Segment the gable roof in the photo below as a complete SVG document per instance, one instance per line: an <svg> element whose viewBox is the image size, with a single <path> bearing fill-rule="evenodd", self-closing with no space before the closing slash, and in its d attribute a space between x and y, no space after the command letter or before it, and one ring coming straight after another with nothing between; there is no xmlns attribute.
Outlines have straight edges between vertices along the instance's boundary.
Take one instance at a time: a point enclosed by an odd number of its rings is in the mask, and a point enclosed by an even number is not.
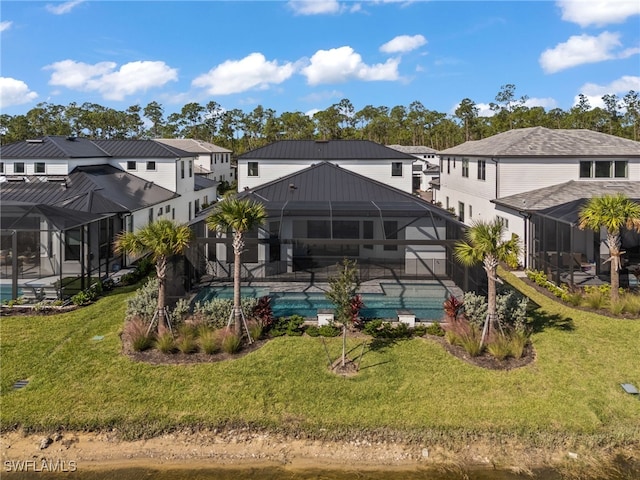
<svg viewBox="0 0 640 480"><path fill-rule="evenodd" d="M468 141L460 145L441 151L439 155L460 155L498 157L525 157L544 156L593 157L640 156L640 142L635 141L586 129L551 129L543 127L531 127L507 131L478 141Z"/></svg>
<svg viewBox="0 0 640 480"><path fill-rule="evenodd" d="M442 210L420 198L348 170L329 162L322 162L281 178L238 194L238 198L250 198L264 204L268 212L280 214L286 209L287 212L299 215L316 213L321 214L328 211L333 215L352 216L356 215L379 216L383 211L386 215L405 216L413 216L430 213L444 214Z"/></svg>
<svg viewBox="0 0 640 480"><path fill-rule="evenodd" d="M178 139L156 138L154 141L174 147L192 153L231 153L232 151L205 141L194 139Z"/></svg>
<svg viewBox="0 0 640 480"><path fill-rule="evenodd" d="M44 182L35 177L27 177L27 182L3 182L0 197L3 203L7 201L36 205L41 204L62 207L83 212L102 213L131 212L175 198L176 194L164 188L108 165L77 167L63 182Z"/></svg>
<svg viewBox="0 0 640 480"><path fill-rule="evenodd" d="M406 154L371 141L363 140L333 140L325 141L303 140L282 140L248 152L238 157L238 159L283 160L314 160L318 161L339 160L384 160L395 159L402 160L415 159L412 155Z"/></svg>
<svg viewBox="0 0 640 480"><path fill-rule="evenodd" d="M396 144L391 144L386 147L405 153L413 155L433 154L437 154L437 151L435 149L425 146L408 146Z"/></svg>
<svg viewBox="0 0 640 480"><path fill-rule="evenodd" d="M163 158L192 157L193 154L175 147L150 140L92 140L80 137L45 136L35 139L16 142L0 146L0 156L4 159L52 159L125 157L130 158Z"/></svg>
<svg viewBox="0 0 640 480"><path fill-rule="evenodd" d="M519 211L540 212L571 223L577 222L579 207L589 199L593 197L622 193L636 202L640 202L640 181L571 181L564 183L534 190L493 200L492 202L498 205ZM552 211L556 214L551 215Z"/></svg>

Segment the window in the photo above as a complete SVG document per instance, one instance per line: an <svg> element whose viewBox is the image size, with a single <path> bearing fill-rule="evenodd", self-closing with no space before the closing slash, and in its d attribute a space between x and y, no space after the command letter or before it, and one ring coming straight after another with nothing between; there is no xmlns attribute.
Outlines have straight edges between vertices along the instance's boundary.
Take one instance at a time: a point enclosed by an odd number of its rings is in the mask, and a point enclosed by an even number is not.
<svg viewBox="0 0 640 480"><path fill-rule="evenodd" d="M80 260L81 250L81 242L82 234L80 228L70 229L65 232L65 260L76 260L76 261Z"/></svg>
<svg viewBox="0 0 640 480"><path fill-rule="evenodd" d="M470 220L473 216L473 212L472 207L473 206L469 205L468 209L469 215Z"/></svg>
<svg viewBox="0 0 640 480"><path fill-rule="evenodd" d="M330 238L331 226L329 220L307 220L307 238Z"/></svg>
<svg viewBox="0 0 640 480"><path fill-rule="evenodd" d="M363 221L363 239L372 239L374 238L373 233L374 235L374 226L373 221ZM371 244L366 244L362 247L369 250L373 250L373 245Z"/></svg>
<svg viewBox="0 0 640 480"><path fill-rule="evenodd" d="M485 180L486 178L486 161L484 160L478 160L477 173L477 178L481 180Z"/></svg>
<svg viewBox="0 0 640 480"><path fill-rule="evenodd" d="M509 221L507 218L499 216L496 216L497 220L501 222L504 227L504 228L508 230L509 226Z"/></svg>
<svg viewBox="0 0 640 480"><path fill-rule="evenodd" d="M34 165L34 173L40 173L44 174L45 172L45 163L43 162L36 162Z"/></svg>
<svg viewBox="0 0 640 480"><path fill-rule="evenodd" d="M357 220L334 220L332 226L333 238L348 239L360 239L360 222Z"/></svg>
<svg viewBox="0 0 640 480"><path fill-rule="evenodd" d="M580 161L579 172L580 179L581 178L591 178L592 174L592 162L590 161Z"/></svg>
<svg viewBox="0 0 640 480"><path fill-rule="evenodd" d="M257 177L259 176L258 163L259 162L248 162L248 176L251 177Z"/></svg>
<svg viewBox="0 0 640 480"><path fill-rule="evenodd" d="M181 160L181 166L180 164L181 172L181 179L184 179L185 177L185 167L184 160Z"/></svg>
<svg viewBox="0 0 640 480"><path fill-rule="evenodd" d="M402 176L402 162L393 162L392 165L392 176Z"/></svg>
<svg viewBox="0 0 640 480"><path fill-rule="evenodd" d="M465 220L465 204L462 202L458 202L458 210L459 220L462 222L466 221Z"/></svg>
<svg viewBox="0 0 640 480"><path fill-rule="evenodd" d="M628 162L621 160L619 161L580 161L579 166L579 178L627 178L628 174Z"/></svg>
<svg viewBox="0 0 640 480"><path fill-rule="evenodd" d="M614 164L614 177L617 178L626 178L627 176L627 161L615 161Z"/></svg>
<svg viewBox="0 0 640 480"><path fill-rule="evenodd" d="M162 216L163 212L163 208L161 206L158 210L157 216L160 217L158 216Z"/></svg>
<svg viewBox="0 0 640 480"><path fill-rule="evenodd" d="M156 169L156 162L154 161L147 161L146 164L146 170L149 171L155 171Z"/></svg>
<svg viewBox="0 0 640 480"><path fill-rule="evenodd" d="M462 177L464 177L468 178L469 176L469 159L465 158L463 158L462 161Z"/></svg>
<svg viewBox="0 0 640 480"><path fill-rule="evenodd" d="M611 172L612 162L608 161L595 161L595 178L609 178L612 176Z"/></svg>
<svg viewBox="0 0 640 480"><path fill-rule="evenodd" d="M450 159L448 156L447 161L447 174L450 174Z"/></svg>
<svg viewBox="0 0 640 480"><path fill-rule="evenodd" d="M269 247L269 261L273 262L281 260L281 248L279 239L280 225L279 221L269 222L269 234L270 238Z"/></svg>
<svg viewBox="0 0 640 480"><path fill-rule="evenodd" d="M148 221L149 223L153 222L153 208L150 208L148 212Z"/></svg>
<svg viewBox="0 0 640 480"><path fill-rule="evenodd" d="M129 232L133 232L133 216L131 215L127 215L126 218L126 231Z"/></svg>
<svg viewBox="0 0 640 480"><path fill-rule="evenodd" d="M24 173L25 171L25 166L24 162L15 162L14 165L14 173Z"/></svg>
<svg viewBox="0 0 640 480"><path fill-rule="evenodd" d="M197 214L199 212L200 208L200 203L199 199L196 199L194 202L194 212Z"/></svg>
<svg viewBox="0 0 640 480"><path fill-rule="evenodd" d="M446 196L445 208L448 210L450 207L450 200L448 196Z"/></svg>
<svg viewBox="0 0 640 480"><path fill-rule="evenodd" d="M169 213L170 209L170 205L166 205L165 208L165 213Z"/></svg>
<svg viewBox="0 0 640 480"><path fill-rule="evenodd" d="M192 218L192 202L188 202L188 220L190 221Z"/></svg>
<svg viewBox="0 0 640 480"><path fill-rule="evenodd" d="M398 221L384 221L383 224L385 235L385 239L389 240L398 239ZM396 251L398 247L395 245L384 245L384 251Z"/></svg>
<svg viewBox="0 0 640 480"><path fill-rule="evenodd" d="M136 161L127 161L127 170L136 170Z"/></svg>
<svg viewBox="0 0 640 480"><path fill-rule="evenodd" d="M191 160L188 161L189 177L191 178L193 175L193 161Z"/></svg>
<svg viewBox="0 0 640 480"><path fill-rule="evenodd" d="M4 162L0 162L0 173L4 173Z"/></svg>

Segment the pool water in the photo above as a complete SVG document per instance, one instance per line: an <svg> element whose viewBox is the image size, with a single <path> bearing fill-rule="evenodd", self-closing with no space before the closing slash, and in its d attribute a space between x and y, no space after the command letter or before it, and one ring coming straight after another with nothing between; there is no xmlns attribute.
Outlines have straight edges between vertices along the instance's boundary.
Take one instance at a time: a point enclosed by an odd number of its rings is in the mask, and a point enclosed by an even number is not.
<svg viewBox="0 0 640 480"><path fill-rule="evenodd" d="M364 308L360 311L363 318L397 319L397 311L403 309L412 311L415 315L417 320L427 321L440 320L443 315L443 302L449 295L447 288L437 283L413 284L403 285L387 283L381 283L383 293L362 293ZM298 315L309 318L315 318L319 309L334 309L333 304L320 292L270 292L269 287L243 287L241 293L243 297L252 297L256 298L269 295L272 299L271 303L274 316L283 317ZM233 297L233 287L225 286L223 287L208 287L199 292L194 300L204 302L215 298L226 299Z"/></svg>

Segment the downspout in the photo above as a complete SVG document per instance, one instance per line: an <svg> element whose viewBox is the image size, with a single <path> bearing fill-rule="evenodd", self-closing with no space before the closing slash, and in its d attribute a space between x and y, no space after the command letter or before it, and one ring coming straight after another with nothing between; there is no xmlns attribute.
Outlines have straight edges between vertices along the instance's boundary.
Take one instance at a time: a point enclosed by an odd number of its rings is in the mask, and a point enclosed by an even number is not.
<svg viewBox="0 0 640 480"><path fill-rule="evenodd" d="M496 169L496 178L495 187L494 198L497 199L499 198L500 189L499 186L500 181L499 168L499 159L492 157L490 160L494 162Z"/></svg>

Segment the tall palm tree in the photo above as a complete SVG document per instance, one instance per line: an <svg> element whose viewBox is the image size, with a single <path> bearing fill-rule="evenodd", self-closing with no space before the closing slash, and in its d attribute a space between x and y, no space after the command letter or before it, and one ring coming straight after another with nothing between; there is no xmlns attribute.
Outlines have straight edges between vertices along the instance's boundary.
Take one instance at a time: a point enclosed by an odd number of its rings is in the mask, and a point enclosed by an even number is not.
<svg viewBox="0 0 640 480"><path fill-rule="evenodd" d="M605 195L601 197L593 197L580 209L578 228L583 229L589 228L599 233L602 227L606 228L607 234L606 244L609 249L610 256L606 261L611 261L611 299L616 301L619 297L619 271L621 267L621 257L624 253L621 249L621 229L635 230L640 232L640 204L634 202L623 194L619 193L615 195Z"/></svg>
<svg viewBox="0 0 640 480"><path fill-rule="evenodd" d="M161 219L151 223L135 232L122 232L116 236L115 251L119 253L129 253L137 255L150 254L151 260L155 262L158 281L158 299L156 315L158 319L158 334L163 333L167 327L165 294L166 286L166 274L168 258L173 255L182 254L188 246L192 238L192 232L190 228L184 225L179 225L170 220Z"/></svg>
<svg viewBox="0 0 640 480"><path fill-rule="evenodd" d="M497 268L500 262L510 263L516 261L521 250L519 238L515 233L509 240L503 240L505 229L503 222L496 217L493 221L477 221L472 223L471 227L467 229L464 235L464 240L457 243L454 248L454 256L462 265L471 266L481 263L486 273L488 281L488 296L487 300L488 306L487 316L480 344L484 344L485 339L491 328L492 323L496 321L496 292Z"/></svg>
<svg viewBox="0 0 640 480"><path fill-rule="evenodd" d="M216 204L212 212L207 218L206 222L209 229L215 231L226 233L229 229L233 231L234 269L234 286L233 313L236 333L240 336L242 315L241 304L241 287L240 283L241 271L241 256L245 248L244 237L245 233L263 224L268 216L262 204L249 199L239 199L235 197L227 197Z"/></svg>

